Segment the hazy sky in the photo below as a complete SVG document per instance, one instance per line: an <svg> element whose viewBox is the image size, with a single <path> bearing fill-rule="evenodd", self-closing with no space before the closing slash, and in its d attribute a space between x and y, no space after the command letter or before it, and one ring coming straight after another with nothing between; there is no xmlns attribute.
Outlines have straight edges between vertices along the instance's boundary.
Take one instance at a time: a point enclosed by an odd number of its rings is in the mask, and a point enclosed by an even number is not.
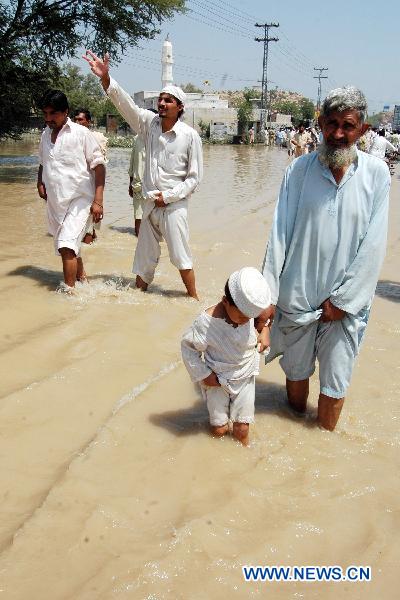
<svg viewBox="0 0 400 600"><path fill-rule="evenodd" d="M174 83L179 84L191 82L202 87L204 80L210 80L211 89L237 89L258 85L262 75L263 44L255 42L253 37L263 37L263 30L255 27L254 23L279 22L280 27L272 29L270 35L280 38L278 42L270 44L269 74L270 86L299 92L316 101L318 83L313 67L329 67L328 79L322 80L322 93L338 85L353 84L361 88L368 97L370 112L382 110L384 105L400 104L400 78L398 65L400 30L400 0L388 0L381 2L366 0L336 0L330 3L316 0L279 0L187 0L187 7L193 11L162 24L161 34L151 41L141 41L138 48L131 48L119 66L113 66L112 74L129 92L160 89L161 71L160 60L162 43L168 33L173 46L174 64Z"/></svg>

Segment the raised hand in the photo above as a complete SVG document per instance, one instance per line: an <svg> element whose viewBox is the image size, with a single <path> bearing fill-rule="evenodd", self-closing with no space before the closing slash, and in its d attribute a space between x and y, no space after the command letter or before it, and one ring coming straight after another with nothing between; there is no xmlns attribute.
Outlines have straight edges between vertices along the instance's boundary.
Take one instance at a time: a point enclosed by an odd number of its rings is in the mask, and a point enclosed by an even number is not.
<svg viewBox="0 0 400 600"><path fill-rule="evenodd" d="M92 72L101 79L103 86L106 84L107 89L109 85L109 56L107 52L102 59L96 55L90 50L86 50L86 54L82 56L88 63L90 67Z"/></svg>

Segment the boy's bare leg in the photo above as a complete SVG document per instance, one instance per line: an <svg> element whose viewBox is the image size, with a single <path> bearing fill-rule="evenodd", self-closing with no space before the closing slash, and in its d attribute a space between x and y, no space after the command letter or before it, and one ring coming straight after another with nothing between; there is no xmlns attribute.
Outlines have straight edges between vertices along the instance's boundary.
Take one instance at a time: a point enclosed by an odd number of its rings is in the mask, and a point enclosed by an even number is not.
<svg viewBox="0 0 400 600"><path fill-rule="evenodd" d="M309 379L302 380L298 381L292 381L286 378L286 386L288 401L290 406L296 411L300 413L304 413L306 411L307 401L309 393Z"/></svg>
<svg viewBox="0 0 400 600"><path fill-rule="evenodd" d="M234 422L233 425L233 437L239 441L245 446L249 446L249 425L248 423L244 423Z"/></svg>
<svg viewBox="0 0 400 600"><path fill-rule="evenodd" d="M65 284L70 287L74 287L76 282L77 277L78 265L78 261L74 251L69 248L60 248L59 251L62 257L64 280Z"/></svg>
<svg viewBox="0 0 400 600"><path fill-rule="evenodd" d="M216 426L210 425L210 431L213 436L219 437L223 437L229 431L229 427L228 423L222 426Z"/></svg>
<svg viewBox="0 0 400 600"><path fill-rule="evenodd" d="M76 277L79 282L87 281L87 277L85 272L83 262L81 257L77 257L77 275Z"/></svg>
<svg viewBox="0 0 400 600"><path fill-rule="evenodd" d="M199 300L196 289L195 282L195 275L193 269L179 270L183 282L187 290L188 295L194 299Z"/></svg>
<svg viewBox="0 0 400 600"><path fill-rule="evenodd" d="M148 285L138 274L136 277L136 287L142 290L142 291L146 291L148 287Z"/></svg>
<svg viewBox="0 0 400 600"><path fill-rule="evenodd" d="M336 399L328 396L321 393L319 397L318 406L318 422L321 427L330 431L334 430L340 416L341 412L344 402L345 398Z"/></svg>

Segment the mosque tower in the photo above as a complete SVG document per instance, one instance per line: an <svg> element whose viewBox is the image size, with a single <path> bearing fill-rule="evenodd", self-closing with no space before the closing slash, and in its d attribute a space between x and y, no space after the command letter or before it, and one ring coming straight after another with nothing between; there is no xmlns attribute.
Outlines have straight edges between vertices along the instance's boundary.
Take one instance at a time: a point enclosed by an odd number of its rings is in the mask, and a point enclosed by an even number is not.
<svg viewBox="0 0 400 600"><path fill-rule="evenodd" d="M172 49L172 45L169 39L169 34L163 44L162 51L162 60L161 58L162 65L162 88L168 85L172 85L173 83L172 65L173 65Z"/></svg>

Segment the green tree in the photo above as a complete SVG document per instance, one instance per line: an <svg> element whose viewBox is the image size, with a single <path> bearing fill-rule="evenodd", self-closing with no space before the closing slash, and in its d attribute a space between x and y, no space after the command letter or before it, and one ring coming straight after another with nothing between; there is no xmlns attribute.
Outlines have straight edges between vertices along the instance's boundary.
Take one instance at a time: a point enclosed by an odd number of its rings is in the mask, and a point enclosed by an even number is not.
<svg viewBox="0 0 400 600"><path fill-rule="evenodd" d="M180 85L181 89L186 93L203 93L203 90L194 84L190 82L188 82L188 83Z"/></svg>
<svg viewBox="0 0 400 600"><path fill-rule="evenodd" d="M237 100L234 104L237 109L238 125L238 133L241 134L248 132L248 125L252 118L253 109L253 105L250 100L257 98L260 98L261 94L260 90L256 90L249 88L245 88L242 92L242 97Z"/></svg>
<svg viewBox="0 0 400 600"><path fill-rule="evenodd" d="M307 120L309 121L314 119L315 117L315 108L314 103L310 100L304 97L303 97L300 102L300 106L301 120Z"/></svg>
<svg viewBox="0 0 400 600"><path fill-rule="evenodd" d="M201 133L201 137L204 139L209 139L210 137L210 123L207 123L201 119L198 121L198 125L200 129Z"/></svg>
<svg viewBox="0 0 400 600"><path fill-rule="evenodd" d="M28 125L30 112L46 88L60 75L59 62L63 57L72 57L79 47L89 47L101 54L107 51L117 63L129 47L135 46L140 39L153 37L160 31L156 28L164 20L172 17L175 11L184 11L184 0L82 0L0 0L0 137L8 136L15 137Z"/></svg>
<svg viewBox="0 0 400 600"><path fill-rule="evenodd" d="M98 83L98 78L91 73L83 75L79 67L68 63L63 69L59 77L53 82L54 86L63 91L67 96L69 100L71 111L80 107L87 108L93 113L97 105L103 98L103 94Z"/></svg>
<svg viewBox="0 0 400 600"><path fill-rule="evenodd" d="M117 118L119 125L127 125L111 101L103 92L99 85L98 78L91 73L83 75L79 67L71 64L66 64L61 73L52 83L56 88L62 90L67 96L69 101L71 113L80 108L88 109L98 125L106 126L106 114L112 114Z"/></svg>
<svg viewBox="0 0 400 600"><path fill-rule="evenodd" d="M273 108L279 113L287 115L291 115L293 120L297 121L301 119L299 106L297 102L290 100L279 100L274 103Z"/></svg>
<svg viewBox="0 0 400 600"><path fill-rule="evenodd" d="M273 106L274 110L282 114L291 115L294 122L297 123L314 119L315 109L314 105L312 101L304 97L301 97L300 101L285 99L278 99L274 101Z"/></svg>

